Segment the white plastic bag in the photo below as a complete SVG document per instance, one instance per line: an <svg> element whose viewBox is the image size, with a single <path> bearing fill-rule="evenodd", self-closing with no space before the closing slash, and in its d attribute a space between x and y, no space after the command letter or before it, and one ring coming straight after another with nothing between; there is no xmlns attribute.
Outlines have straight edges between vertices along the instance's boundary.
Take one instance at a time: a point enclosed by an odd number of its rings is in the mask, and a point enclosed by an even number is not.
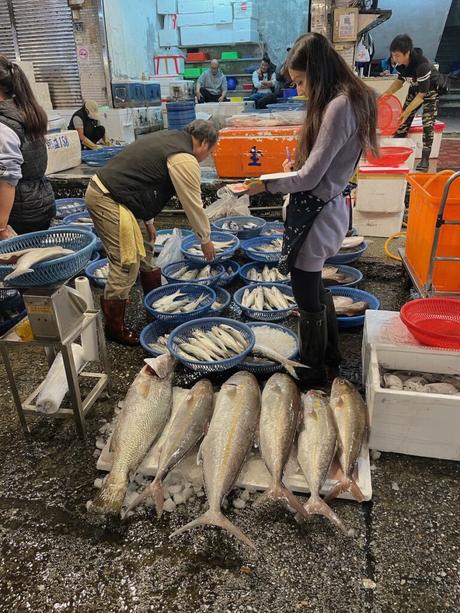
<svg viewBox="0 0 460 613"><path fill-rule="evenodd" d="M225 187L223 187L217 191L218 200L213 203L205 209L209 220L212 222L218 219L230 216L247 216L251 215L249 208L249 196L246 194L238 197Z"/></svg>
<svg viewBox="0 0 460 613"><path fill-rule="evenodd" d="M173 231L173 236L166 241L156 261L157 266L163 271L165 267L172 263L178 262L184 258L180 249L183 238L182 233L180 229L175 228ZM165 282L164 278L162 276L162 282Z"/></svg>

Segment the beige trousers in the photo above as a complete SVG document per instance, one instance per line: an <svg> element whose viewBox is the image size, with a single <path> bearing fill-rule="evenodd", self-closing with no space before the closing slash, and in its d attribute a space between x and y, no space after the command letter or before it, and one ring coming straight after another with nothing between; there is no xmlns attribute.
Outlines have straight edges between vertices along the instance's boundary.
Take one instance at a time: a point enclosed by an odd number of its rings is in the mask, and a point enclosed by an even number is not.
<svg viewBox="0 0 460 613"><path fill-rule="evenodd" d="M154 244L150 241L148 232L144 221L138 220L144 241L146 256L137 263L129 266L122 266L120 256L119 233L119 205L112 198L90 184L87 189L85 196L85 200L96 230L104 246L109 262L109 273L104 294L105 299L127 299L133 286L136 281L139 270L150 271L155 268L154 253Z"/></svg>

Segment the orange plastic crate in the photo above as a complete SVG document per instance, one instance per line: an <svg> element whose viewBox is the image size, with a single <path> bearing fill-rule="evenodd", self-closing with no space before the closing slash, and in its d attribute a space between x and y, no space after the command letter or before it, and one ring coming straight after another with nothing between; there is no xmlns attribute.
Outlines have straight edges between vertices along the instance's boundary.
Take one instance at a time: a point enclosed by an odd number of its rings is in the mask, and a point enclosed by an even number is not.
<svg viewBox="0 0 460 613"><path fill-rule="evenodd" d="M219 140L213 155L218 176L224 178L236 178L257 177L263 174L278 172L282 172L282 164L286 157L286 148L288 148L293 159L295 154L300 126L279 126L281 127L225 128L219 131Z"/></svg>
<svg viewBox="0 0 460 613"><path fill-rule="evenodd" d="M438 213L444 186L454 171L444 171L437 174L424 173L420 174L408 174L408 180L411 186L411 192L406 243L406 257L414 272L420 285L424 286L427 280ZM460 262L435 262L432 281L434 292L460 292ZM441 229L439 242L436 257L460 257L460 225L444 225ZM460 178L451 185L444 213L444 220L460 220Z"/></svg>

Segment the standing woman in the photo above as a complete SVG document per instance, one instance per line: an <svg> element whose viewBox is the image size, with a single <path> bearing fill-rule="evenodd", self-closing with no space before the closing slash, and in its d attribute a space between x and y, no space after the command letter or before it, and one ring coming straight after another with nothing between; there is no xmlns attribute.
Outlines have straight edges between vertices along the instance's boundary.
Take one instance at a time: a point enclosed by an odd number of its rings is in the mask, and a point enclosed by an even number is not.
<svg viewBox="0 0 460 613"><path fill-rule="evenodd" d="M288 55L287 64L290 76L300 94L308 97L308 111L300 134L294 166L287 160L282 164L285 171L296 170L296 175L256 185L248 190L251 195L265 191L291 195L287 212L282 253L278 267L284 272L290 272L293 292L299 308L299 342L302 362L311 367L303 372L305 383L313 385L324 383L328 375L336 375L341 361L335 309L330 292L324 289L321 274L325 261L337 253L348 230L349 216L343 192L356 168L363 149L378 153L376 128L377 110L375 94L353 72L324 36L312 32L299 38Z"/></svg>
<svg viewBox="0 0 460 613"><path fill-rule="evenodd" d="M0 56L0 241L19 234L48 229L55 214L54 192L45 176L47 161L47 150L44 138L47 128L47 116L44 110L37 102L25 74L19 66L11 62L5 56Z"/></svg>

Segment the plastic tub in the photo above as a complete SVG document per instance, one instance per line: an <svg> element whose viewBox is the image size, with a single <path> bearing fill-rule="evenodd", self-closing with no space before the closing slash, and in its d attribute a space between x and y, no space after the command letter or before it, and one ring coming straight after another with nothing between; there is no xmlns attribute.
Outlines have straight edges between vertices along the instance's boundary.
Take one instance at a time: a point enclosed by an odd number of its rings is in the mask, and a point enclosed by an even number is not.
<svg viewBox="0 0 460 613"><path fill-rule="evenodd" d="M163 321L177 324L194 319L197 317L207 314L216 298L216 294L213 289L207 286L193 283L177 283L165 285L150 292L144 297L144 305L147 311L155 318ZM152 304L161 298L173 294L179 291L191 299L196 298L202 294L206 294L206 299L194 311L187 313L166 313L153 308Z"/></svg>
<svg viewBox="0 0 460 613"><path fill-rule="evenodd" d="M185 280L180 280L174 276L180 269L186 266L191 269L200 269L207 265L197 264L193 264L187 261L183 260L181 261L172 263L166 266L162 271L162 276L166 279L168 283L191 283L203 285L207 285L212 287L218 284L224 273L224 267L220 264L214 264L210 267L214 273L212 276L201 279Z"/></svg>
<svg viewBox="0 0 460 613"><path fill-rule="evenodd" d="M460 350L460 300L437 298L426 298L411 301L407 303L401 308L400 317L403 322L418 341L425 345Z"/></svg>
<svg viewBox="0 0 460 613"><path fill-rule="evenodd" d="M195 100L190 101L176 102L166 103L168 125L168 129L182 130L190 123L196 119L195 104Z"/></svg>
<svg viewBox="0 0 460 613"><path fill-rule="evenodd" d="M408 147L384 147L380 147L380 157L375 157L370 151L366 152L366 159L369 164L377 166L399 166L408 159L413 152L413 149Z"/></svg>
<svg viewBox="0 0 460 613"><path fill-rule="evenodd" d="M336 265L349 264L358 260L364 253L368 247L368 243L365 241L363 241L362 245L358 248L354 250L348 250L341 252L340 251L334 256L330 258L325 262L328 264L332 264Z"/></svg>
<svg viewBox="0 0 460 613"><path fill-rule="evenodd" d="M342 296L352 298L355 302L364 301L368 303L368 309L377 310L380 308L380 302L376 296L368 292L350 287L334 286L328 288L333 296ZM337 316L337 320L339 329L346 329L364 326L365 314L360 315L348 317L349 316Z"/></svg>
<svg viewBox="0 0 460 613"><path fill-rule="evenodd" d="M290 315L293 310L297 308L295 304L286 309L270 310L258 310L246 307L242 305L242 300L244 292L247 289L251 291L264 284L255 283L243 287L237 290L234 294L233 299L235 303L248 318L268 322L284 319ZM281 293L292 297L293 295L292 289L290 286L277 283L272 283L263 285L266 287L277 287Z"/></svg>
<svg viewBox="0 0 460 613"><path fill-rule="evenodd" d="M232 241L232 245L228 248L216 255L215 262L220 262L231 258L240 246L240 241L236 236L230 233L213 231L210 237L211 241L216 242L221 242ZM205 258L204 255L191 255L188 250L193 246L199 246L199 239L194 235L186 238L182 241L181 251L186 259L191 262L205 265L209 263Z"/></svg>
<svg viewBox="0 0 460 613"><path fill-rule="evenodd" d="M237 277L240 271L240 265L236 261L232 260L228 260L223 263L224 272L218 283L219 286L226 286L233 282Z"/></svg>
<svg viewBox="0 0 460 613"><path fill-rule="evenodd" d="M222 218L212 223L212 228L217 231L226 231L236 235L239 239L244 240L257 237L263 231L266 225L266 221L262 218L250 216L230 216L228 217ZM246 229L232 230L228 228L222 228L226 224L231 224L232 222L240 226L249 223L255 224L256 228Z"/></svg>

